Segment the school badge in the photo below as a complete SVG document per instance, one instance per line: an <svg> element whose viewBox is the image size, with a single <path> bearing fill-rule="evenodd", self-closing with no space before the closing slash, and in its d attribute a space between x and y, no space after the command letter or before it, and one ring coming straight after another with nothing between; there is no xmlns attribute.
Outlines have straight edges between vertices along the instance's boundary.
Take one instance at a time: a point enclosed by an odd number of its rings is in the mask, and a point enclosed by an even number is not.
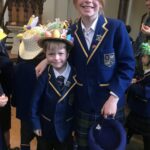
<svg viewBox="0 0 150 150"><path fill-rule="evenodd" d="M110 53L108 54L104 54L104 64L105 66L110 67L115 63L115 54L114 53Z"/></svg>

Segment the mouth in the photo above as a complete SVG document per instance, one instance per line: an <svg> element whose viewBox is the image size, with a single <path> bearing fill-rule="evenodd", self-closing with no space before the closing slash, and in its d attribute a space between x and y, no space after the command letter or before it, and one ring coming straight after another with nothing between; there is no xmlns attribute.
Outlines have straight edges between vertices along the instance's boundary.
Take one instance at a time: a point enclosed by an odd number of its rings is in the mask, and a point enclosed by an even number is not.
<svg viewBox="0 0 150 150"><path fill-rule="evenodd" d="M92 8L93 10L94 6L83 5L80 7L85 8Z"/></svg>

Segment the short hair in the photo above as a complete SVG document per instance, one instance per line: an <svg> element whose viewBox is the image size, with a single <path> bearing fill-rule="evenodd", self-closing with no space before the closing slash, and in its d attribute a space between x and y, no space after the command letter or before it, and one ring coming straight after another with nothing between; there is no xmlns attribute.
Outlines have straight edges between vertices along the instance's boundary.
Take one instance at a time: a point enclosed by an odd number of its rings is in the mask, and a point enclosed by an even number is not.
<svg viewBox="0 0 150 150"><path fill-rule="evenodd" d="M105 0L99 0L100 4L102 4L102 7L106 6L105 5ZM73 0L74 5L75 5L77 0Z"/></svg>
<svg viewBox="0 0 150 150"><path fill-rule="evenodd" d="M55 50L65 48L68 53L68 49L66 43L59 41L57 41L53 40L55 41L51 40L48 40L44 41L43 45L43 49L46 53L47 49L48 48L52 50Z"/></svg>

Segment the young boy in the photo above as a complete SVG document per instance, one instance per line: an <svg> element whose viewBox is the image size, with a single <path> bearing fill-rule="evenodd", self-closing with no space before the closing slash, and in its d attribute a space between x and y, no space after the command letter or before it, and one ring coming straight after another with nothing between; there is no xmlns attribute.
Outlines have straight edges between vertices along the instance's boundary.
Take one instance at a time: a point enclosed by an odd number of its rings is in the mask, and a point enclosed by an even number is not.
<svg viewBox="0 0 150 150"><path fill-rule="evenodd" d="M67 61L69 55L69 51L70 51L73 44L69 35L67 35L67 29L63 28L64 22L56 22L47 27L51 30L46 31L45 34L46 37L41 39L39 42L39 44L44 50L46 54L46 58L49 65L48 65L43 74L39 77L36 88L33 96L33 100L31 106L31 118L33 126L34 132L39 138L38 141L38 150L67 150L72 148L68 146L70 146L71 142L71 137L73 118L73 89L76 85L75 74L72 68Z"/></svg>
<svg viewBox="0 0 150 150"><path fill-rule="evenodd" d="M149 150L150 148L150 106L150 47L149 43L142 43L140 47L140 48L142 55L141 60L143 65L145 69L144 72L144 76L142 79L138 80L134 80L133 84L129 87L128 92L127 99L130 110L131 110L127 118L128 136L129 139L135 132L135 134L139 134L143 136L144 146L144 150Z"/></svg>

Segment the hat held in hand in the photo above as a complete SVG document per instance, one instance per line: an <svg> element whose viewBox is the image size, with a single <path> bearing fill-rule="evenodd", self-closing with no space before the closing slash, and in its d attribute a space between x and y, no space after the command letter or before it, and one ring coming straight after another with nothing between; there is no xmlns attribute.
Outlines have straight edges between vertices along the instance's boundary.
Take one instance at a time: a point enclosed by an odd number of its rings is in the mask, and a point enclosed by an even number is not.
<svg viewBox="0 0 150 150"><path fill-rule="evenodd" d="M112 119L105 119L101 122L103 123L95 123L90 129L88 137L88 141L90 150L125 150L126 146L126 134L125 130L123 126L119 121Z"/></svg>
<svg viewBox="0 0 150 150"><path fill-rule="evenodd" d="M68 34L69 28L69 24L67 20L63 21L59 21L61 20L57 19L53 22L51 22L46 25L46 30L43 38L41 38L38 42L39 46L42 47L43 47L44 42L47 41L61 41L67 44L67 45L70 49L73 45L73 36L72 38L71 34Z"/></svg>
<svg viewBox="0 0 150 150"><path fill-rule="evenodd" d="M37 40L38 41L41 37L42 35L43 37L44 29L42 26L37 26L35 27L31 28L33 29L27 30L27 31L23 33L22 40L22 41L19 47L19 56L23 59L28 60L33 59L39 54L42 52L42 48L38 46Z"/></svg>

